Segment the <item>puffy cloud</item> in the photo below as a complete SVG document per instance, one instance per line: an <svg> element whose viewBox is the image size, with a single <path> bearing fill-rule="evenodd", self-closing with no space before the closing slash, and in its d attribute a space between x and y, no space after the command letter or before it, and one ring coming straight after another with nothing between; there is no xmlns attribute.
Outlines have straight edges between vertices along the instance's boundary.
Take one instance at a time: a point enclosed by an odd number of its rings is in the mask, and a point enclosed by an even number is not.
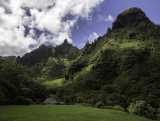
<svg viewBox="0 0 160 121"><path fill-rule="evenodd" d="M46 8L55 4L55 0L20 0L18 1L22 1L22 5L24 6L31 7L39 9L46 9Z"/></svg>
<svg viewBox="0 0 160 121"><path fill-rule="evenodd" d="M106 21L113 22L114 20L114 18L110 15L104 20Z"/></svg>
<svg viewBox="0 0 160 121"><path fill-rule="evenodd" d="M0 3L0 54L1 56L8 55L22 55L31 50L30 46L35 47L35 48L40 45L46 42L48 42L53 43L57 45L63 43L64 39L68 39L69 42L72 43L72 39L70 38L72 33L72 29L75 24L79 18L88 19L90 19L90 15L94 7L95 7L104 1L102 0L63 0L65 1L57 0L1 0ZM43 32L42 34L37 37L36 33L35 28ZM72 16L71 18L66 20L64 18L67 16ZM25 37L25 30L29 31L27 35ZM50 34L46 34L46 30L48 33Z"/></svg>
<svg viewBox="0 0 160 121"><path fill-rule="evenodd" d="M20 20L19 22L19 16L13 15L11 15L5 14L5 10L1 7L0 8L0 55L6 56L9 55L20 55L30 51L29 46L33 44L36 44L36 41L29 37L24 37L24 33L25 29L22 25Z"/></svg>
<svg viewBox="0 0 160 121"><path fill-rule="evenodd" d="M93 41L95 40L101 35L99 35L95 32L94 32L91 34L90 35L88 39L89 43L95 42Z"/></svg>

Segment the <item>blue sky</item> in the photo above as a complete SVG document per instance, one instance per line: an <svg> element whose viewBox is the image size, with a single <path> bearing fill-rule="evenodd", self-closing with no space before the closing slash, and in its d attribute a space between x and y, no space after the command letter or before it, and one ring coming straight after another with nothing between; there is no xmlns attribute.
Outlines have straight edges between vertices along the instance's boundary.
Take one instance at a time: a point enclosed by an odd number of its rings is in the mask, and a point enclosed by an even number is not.
<svg viewBox="0 0 160 121"><path fill-rule="evenodd" d="M27 53L37 48L42 44L50 45L49 44L54 46L62 44L66 38L70 44L71 43L79 48L83 48L86 42L89 41L90 43L95 40L98 36L104 35L106 32L108 27L112 27L112 23L116 18L118 14L129 8L133 7L137 7L142 9L150 20L157 24L160 24L160 14L159 16L160 9L159 4L160 6L160 0L32 0L32 3L28 0L0 0L0 56L18 55L22 56Z"/></svg>
<svg viewBox="0 0 160 121"><path fill-rule="evenodd" d="M104 0L104 2L99 6L95 8L92 14L92 18L90 21L86 20L79 19L72 31L72 33L73 45L78 46L76 47L82 48L84 44L88 39L90 35L92 35L93 32L97 33L99 35L104 35L106 32L108 27L112 27L112 22L110 21L105 21L105 20L110 14L114 19L115 20L117 16L117 15L124 11L125 10L132 7L137 7L144 11L149 19L156 24L160 24L160 14L159 16L160 8L160 0ZM77 27L78 25L78 29L77 31Z"/></svg>

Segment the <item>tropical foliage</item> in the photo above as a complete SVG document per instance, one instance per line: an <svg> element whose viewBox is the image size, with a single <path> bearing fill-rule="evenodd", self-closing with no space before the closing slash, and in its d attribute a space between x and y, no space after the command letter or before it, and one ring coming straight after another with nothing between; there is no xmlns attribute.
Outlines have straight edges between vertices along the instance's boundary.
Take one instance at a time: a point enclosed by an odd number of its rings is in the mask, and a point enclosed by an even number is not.
<svg viewBox="0 0 160 121"><path fill-rule="evenodd" d="M1 81L0 92L1 102L6 103L13 103L14 101L19 103L32 102L41 102L46 97L51 95L64 104L82 104L88 106L92 106L100 108L107 108L114 107L118 109L122 109L129 112L149 118L156 119L156 112L159 106L160 98L160 48L160 26L153 23L147 18L144 12L137 8L131 8L118 15L118 16L113 25L112 30L110 27L104 36L97 38L92 44L86 43L85 47L80 50L70 44L65 40L63 44L55 47L43 45L30 53L27 54L22 57L17 57L17 64L3 61L0 61L0 75Z"/></svg>

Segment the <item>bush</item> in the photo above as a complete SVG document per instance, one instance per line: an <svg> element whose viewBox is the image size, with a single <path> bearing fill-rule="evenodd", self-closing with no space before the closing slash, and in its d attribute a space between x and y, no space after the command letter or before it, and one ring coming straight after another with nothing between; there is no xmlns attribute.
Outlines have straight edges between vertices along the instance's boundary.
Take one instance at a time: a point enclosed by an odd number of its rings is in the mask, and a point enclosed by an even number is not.
<svg viewBox="0 0 160 121"><path fill-rule="evenodd" d="M27 98L24 99L24 104L27 105L33 104L35 103L31 100L33 99Z"/></svg>
<svg viewBox="0 0 160 121"><path fill-rule="evenodd" d="M92 105L87 103L82 103L78 104L86 107L92 107Z"/></svg>
<svg viewBox="0 0 160 121"><path fill-rule="evenodd" d="M128 107L127 109L129 112L137 115L146 117L152 119L156 119L156 110L144 101L136 101L135 103L131 103Z"/></svg>
<svg viewBox="0 0 160 121"><path fill-rule="evenodd" d="M113 106L101 106L102 109L113 109Z"/></svg>
<svg viewBox="0 0 160 121"><path fill-rule="evenodd" d="M117 106L113 106L113 109L118 110L124 111L124 108L120 106L116 105Z"/></svg>
<svg viewBox="0 0 160 121"><path fill-rule="evenodd" d="M17 96L14 101L14 104L23 105L28 105L33 104L35 103L31 100L33 99L27 98L25 98L21 96Z"/></svg>
<svg viewBox="0 0 160 121"><path fill-rule="evenodd" d="M157 116L158 121L160 121L160 107L158 110L158 118Z"/></svg>
<svg viewBox="0 0 160 121"><path fill-rule="evenodd" d="M7 99L0 99L0 105L4 105L8 103L6 103L7 101Z"/></svg>
<svg viewBox="0 0 160 121"><path fill-rule="evenodd" d="M65 102L60 102L60 105L65 105Z"/></svg>
<svg viewBox="0 0 160 121"><path fill-rule="evenodd" d="M101 108L105 109L109 109L118 110L124 111L124 108L120 106L116 105L114 106L102 106Z"/></svg>
<svg viewBox="0 0 160 121"><path fill-rule="evenodd" d="M102 108L100 107L104 106L104 103L100 101L98 102L94 105L98 108Z"/></svg>

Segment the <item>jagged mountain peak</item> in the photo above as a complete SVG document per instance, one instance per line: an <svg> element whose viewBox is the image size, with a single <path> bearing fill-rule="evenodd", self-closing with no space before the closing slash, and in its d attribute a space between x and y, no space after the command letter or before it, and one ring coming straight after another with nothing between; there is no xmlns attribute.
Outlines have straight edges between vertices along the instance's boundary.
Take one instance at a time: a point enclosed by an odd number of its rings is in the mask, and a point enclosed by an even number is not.
<svg viewBox="0 0 160 121"><path fill-rule="evenodd" d="M77 57L77 54L79 50L78 49L78 48L69 43L68 44L68 40L66 38L62 44L55 47L55 53L56 57L62 57L66 58L70 60L75 59L73 58Z"/></svg>
<svg viewBox="0 0 160 121"><path fill-rule="evenodd" d="M65 39L63 43L63 46L65 44L69 44L67 39Z"/></svg>
<svg viewBox="0 0 160 121"><path fill-rule="evenodd" d="M22 57L17 57L16 61L18 62L16 63L19 63L23 65L31 66L35 64L43 61L48 61L46 60L50 57L53 57L54 55L54 51L55 51L53 46L47 46L43 44L40 46L38 46L40 47L34 50L29 53L27 53Z"/></svg>
<svg viewBox="0 0 160 121"><path fill-rule="evenodd" d="M73 45L69 43L67 39L65 39L63 43L59 45L56 45L56 48L61 47L66 47L71 46L72 48Z"/></svg>
<svg viewBox="0 0 160 121"><path fill-rule="evenodd" d="M127 26L132 27L136 26L141 23L143 23L141 22L148 24L146 23L151 23L151 22L147 17L145 13L140 9L135 7L131 8L130 8L126 10L117 16L117 18L113 24L113 28L112 26L113 29L118 29L123 28Z"/></svg>

